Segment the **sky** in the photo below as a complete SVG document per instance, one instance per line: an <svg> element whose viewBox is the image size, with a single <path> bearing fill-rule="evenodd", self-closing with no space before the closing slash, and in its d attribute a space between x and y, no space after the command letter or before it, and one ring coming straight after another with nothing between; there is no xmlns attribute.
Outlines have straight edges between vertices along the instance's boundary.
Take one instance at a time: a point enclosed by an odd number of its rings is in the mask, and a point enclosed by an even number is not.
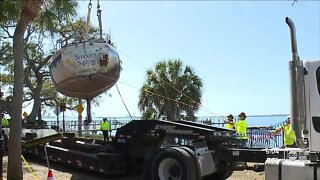
<svg viewBox="0 0 320 180"><path fill-rule="evenodd" d="M141 116L137 105L140 88L146 79L146 70L153 68L155 64L161 60L179 58L184 64L192 67L203 83L201 109L197 112L196 116L206 116L235 114L245 111L248 115L261 114L288 114L290 109L289 98L289 81L288 63L291 58L291 53L289 29L285 21L285 17L290 17L296 25L299 55L302 60L311 59L320 59L320 1L300 1L291 7L292 1L245 1L241 2L235 1L100 1L102 16L103 32L108 33L111 29L113 41L116 45L122 62L123 71L117 84L124 100L132 116ZM109 90L110 95L104 95L99 107L93 106L93 116L123 117L128 115L115 86ZM88 1L79 1L78 14L86 17ZM98 26L96 11L97 1L92 0L93 7L91 16L92 24Z"/></svg>

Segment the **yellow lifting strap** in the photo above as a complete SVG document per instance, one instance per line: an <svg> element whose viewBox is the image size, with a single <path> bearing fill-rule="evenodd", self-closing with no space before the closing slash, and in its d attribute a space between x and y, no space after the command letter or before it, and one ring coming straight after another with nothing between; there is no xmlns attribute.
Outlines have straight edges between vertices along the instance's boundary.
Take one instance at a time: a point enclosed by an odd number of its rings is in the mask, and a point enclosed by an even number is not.
<svg viewBox="0 0 320 180"><path fill-rule="evenodd" d="M91 0L90 1L88 5L88 12L87 16L86 29L86 36L88 36L90 23L91 10L92 6Z"/></svg>
<svg viewBox="0 0 320 180"><path fill-rule="evenodd" d="M38 180L39 179L37 175L35 174L31 168L28 163L23 156L22 154L21 157L26 166L26 167L31 174L34 179L34 180Z"/></svg>

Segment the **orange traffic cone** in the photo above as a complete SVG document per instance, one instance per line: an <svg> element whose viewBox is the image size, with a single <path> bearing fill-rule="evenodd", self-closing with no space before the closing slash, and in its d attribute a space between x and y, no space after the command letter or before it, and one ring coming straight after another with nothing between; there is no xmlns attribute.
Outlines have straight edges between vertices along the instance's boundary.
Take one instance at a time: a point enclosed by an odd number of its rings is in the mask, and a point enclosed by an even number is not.
<svg viewBox="0 0 320 180"><path fill-rule="evenodd" d="M52 171L53 170L49 169L47 180L54 180L53 177Z"/></svg>

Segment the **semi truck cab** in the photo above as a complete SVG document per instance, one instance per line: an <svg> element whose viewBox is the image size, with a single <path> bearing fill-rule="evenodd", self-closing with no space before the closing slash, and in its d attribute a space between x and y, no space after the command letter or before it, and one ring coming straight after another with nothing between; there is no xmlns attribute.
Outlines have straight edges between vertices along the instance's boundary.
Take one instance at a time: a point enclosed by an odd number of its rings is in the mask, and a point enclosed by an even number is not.
<svg viewBox="0 0 320 180"><path fill-rule="evenodd" d="M312 61L301 61L298 54L296 37L295 26L291 19L287 17L286 22L290 29L292 55L292 59L289 63L290 85L290 97L291 105L290 116L292 120L292 127L296 135L296 143L299 148L291 149L293 148L288 148L284 149L289 156L283 159L273 158L268 158L265 163L265 180L282 179L316 180L320 178L320 60ZM303 153L303 159L298 157Z"/></svg>
<svg viewBox="0 0 320 180"><path fill-rule="evenodd" d="M316 60L318 61L305 61L304 64L305 73L304 74L305 82L306 116L306 125L305 129L306 133L304 135L308 142L310 152L320 152L320 60Z"/></svg>

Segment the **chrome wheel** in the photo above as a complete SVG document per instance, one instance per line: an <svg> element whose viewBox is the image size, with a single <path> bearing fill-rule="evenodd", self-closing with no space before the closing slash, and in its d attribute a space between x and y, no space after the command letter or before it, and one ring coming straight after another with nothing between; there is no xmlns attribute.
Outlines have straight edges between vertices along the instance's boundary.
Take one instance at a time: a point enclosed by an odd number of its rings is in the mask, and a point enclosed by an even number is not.
<svg viewBox="0 0 320 180"><path fill-rule="evenodd" d="M182 178L182 169L178 161L172 158L164 158L159 165L158 172L158 173L160 180L181 180Z"/></svg>

